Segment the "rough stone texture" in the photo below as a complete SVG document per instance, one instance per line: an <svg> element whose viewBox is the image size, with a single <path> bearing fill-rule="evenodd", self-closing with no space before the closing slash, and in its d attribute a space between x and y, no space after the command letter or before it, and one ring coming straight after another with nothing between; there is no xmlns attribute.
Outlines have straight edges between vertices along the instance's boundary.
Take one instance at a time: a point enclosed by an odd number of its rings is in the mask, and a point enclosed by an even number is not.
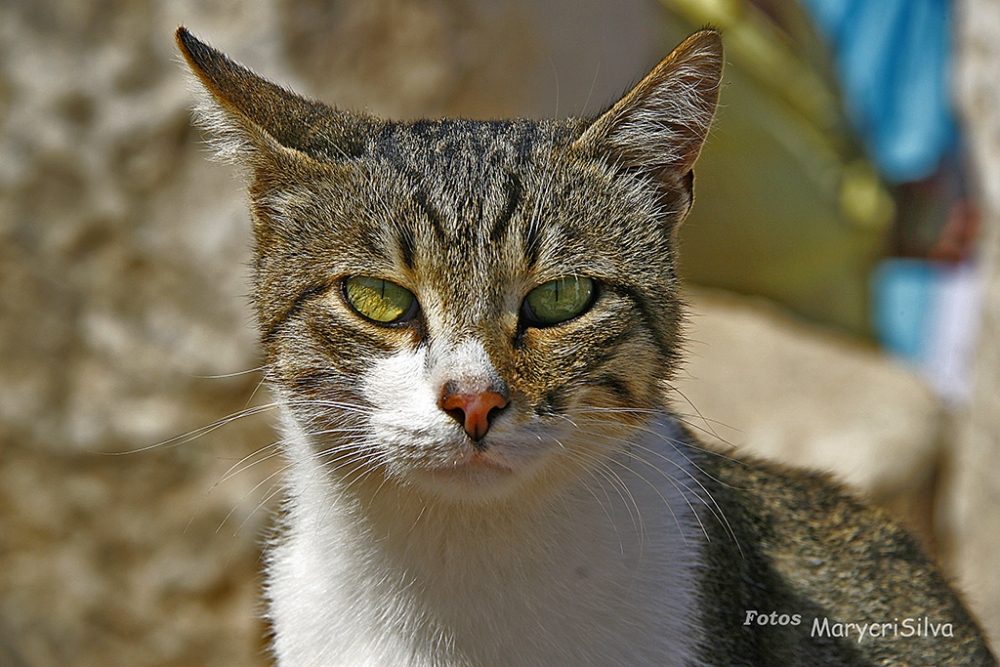
<svg viewBox="0 0 1000 667"><path fill-rule="evenodd" d="M715 291L691 291L686 365L676 382L675 407L707 442L725 451L744 452L800 466L827 470L894 512L933 545L929 500L941 447L945 417L941 403L913 372L856 339L797 321L764 300L742 298Z"/></svg>
<svg viewBox="0 0 1000 667"><path fill-rule="evenodd" d="M948 493L942 497L942 529L947 532L952 549L947 554L948 560L966 585L968 600L990 636L995 651L1000 652L1000 508L1000 333L1000 79L996 76L1000 69L1000 4L981 0L966 0L957 3L957 94L960 110L966 123L967 141L983 223L980 264L984 282L981 330L975 362L975 380L971 405L957 422L957 445L947 481Z"/></svg>
<svg viewBox="0 0 1000 667"><path fill-rule="evenodd" d="M252 664L261 657L263 626L254 610L259 535L269 512L257 509L270 490L270 461L223 482L227 468L259 449L266 456L271 438L264 420L248 419L191 443L140 450L244 408L259 379L254 373L216 379L204 377L252 369L258 364L243 294L248 237L240 187L228 169L207 162L198 135L189 127L189 93L177 66L170 30L183 19L221 26L241 44L268 22L265 10L224 21L222 3L120 2L113 12L99 2L0 3L0 87L3 91L0 140L0 639L26 665L155 665Z"/></svg>

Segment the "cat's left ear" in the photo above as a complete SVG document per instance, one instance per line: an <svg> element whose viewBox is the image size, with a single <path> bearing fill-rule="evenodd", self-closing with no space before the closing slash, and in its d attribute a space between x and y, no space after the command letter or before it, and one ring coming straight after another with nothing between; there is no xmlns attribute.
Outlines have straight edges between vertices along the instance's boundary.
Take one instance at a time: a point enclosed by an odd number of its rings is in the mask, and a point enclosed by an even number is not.
<svg viewBox="0 0 1000 667"><path fill-rule="evenodd" d="M575 143L576 147L607 160L621 168L651 177L662 189L673 212L686 214L692 200L692 169L707 135L717 106L723 66L723 48L719 32L708 29L694 34L680 45L637 85L611 108L592 123Z"/></svg>

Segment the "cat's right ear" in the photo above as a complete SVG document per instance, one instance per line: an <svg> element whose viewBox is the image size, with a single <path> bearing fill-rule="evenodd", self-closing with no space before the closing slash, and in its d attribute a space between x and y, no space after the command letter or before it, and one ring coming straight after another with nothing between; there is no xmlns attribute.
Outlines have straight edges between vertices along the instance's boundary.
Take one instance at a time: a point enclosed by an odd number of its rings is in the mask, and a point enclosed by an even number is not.
<svg viewBox="0 0 1000 667"><path fill-rule="evenodd" d="M257 75L196 38L183 26L176 31L177 43L185 59L210 96L197 110L200 122L214 135L214 144L221 159L259 168L277 158L293 158L305 156L326 162L338 162L357 155L363 150L359 125L372 120L366 117L335 110L321 103L308 100Z"/></svg>

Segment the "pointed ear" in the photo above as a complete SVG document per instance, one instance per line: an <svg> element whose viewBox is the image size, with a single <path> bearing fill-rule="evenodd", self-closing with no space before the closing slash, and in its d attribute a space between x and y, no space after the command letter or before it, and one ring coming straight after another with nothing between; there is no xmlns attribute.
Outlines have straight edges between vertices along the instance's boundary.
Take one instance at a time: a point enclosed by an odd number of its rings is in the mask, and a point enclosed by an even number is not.
<svg viewBox="0 0 1000 667"><path fill-rule="evenodd" d="M717 105L723 65L723 48L719 33L714 30L703 30L688 38L608 111L595 120L575 143L578 148L608 160L623 169L647 175L661 184L666 195L683 195L684 202L670 202L672 208L681 207L684 214L691 201L691 171L709 130Z"/></svg>
<svg viewBox="0 0 1000 667"><path fill-rule="evenodd" d="M198 108L199 119L216 137L215 145L221 158L259 166L262 155L296 151L317 159L336 162L358 155L365 149L358 128L371 118L337 111L323 104L305 99L257 75L196 38L183 26L176 31L176 41L186 61L212 98Z"/></svg>

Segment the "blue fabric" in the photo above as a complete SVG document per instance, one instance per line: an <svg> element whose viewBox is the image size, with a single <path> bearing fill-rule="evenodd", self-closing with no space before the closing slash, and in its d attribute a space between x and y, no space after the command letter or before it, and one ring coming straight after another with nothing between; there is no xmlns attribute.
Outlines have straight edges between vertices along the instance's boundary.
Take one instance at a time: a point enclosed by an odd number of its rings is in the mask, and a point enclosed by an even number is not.
<svg viewBox="0 0 1000 667"><path fill-rule="evenodd" d="M926 359L928 355L930 324L934 289L940 278L932 263L920 260L895 259L882 261L873 276L874 297L872 301L873 311L873 324L879 339L884 347L902 358L918 364Z"/></svg>
<svg viewBox="0 0 1000 667"><path fill-rule="evenodd" d="M848 114L885 177L896 182L918 180L931 174L939 164L942 156L956 145L957 131L950 104L949 75L951 13L948 0L802 0L834 50Z"/></svg>

